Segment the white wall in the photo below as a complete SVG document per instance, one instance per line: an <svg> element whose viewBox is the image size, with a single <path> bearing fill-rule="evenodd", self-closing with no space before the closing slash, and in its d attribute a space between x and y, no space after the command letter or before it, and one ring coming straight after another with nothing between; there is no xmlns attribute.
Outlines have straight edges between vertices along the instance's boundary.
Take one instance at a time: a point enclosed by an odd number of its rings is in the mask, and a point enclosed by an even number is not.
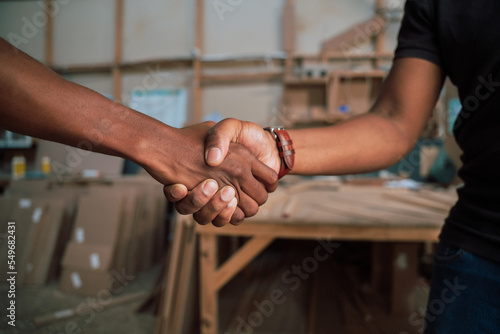
<svg viewBox="0 0 500 334"><path fill-rule="evenodd" d="M204 31L204 52L208 54L219 53L227 53L231 54L246 53L267 53L281 50L281 12L284 0L248 0L232 1L235 5L228 5L232 2L222 0L219 2L227 4L228 7L218 7L216 1L206 1L204 10L205 14ZM228 9L232 7L232 11Z"/></svg>
<svg viewBox="0 0 500 334"><path fill-rule="evenodd" d="M148 59L154 59L170 57L185 57L190 56L194 43L194 18L195 4L194 0L187 0L183 1L175 0L143 0L139 1L135 0L126 0L124 8L124 61L130 61Z"/></svg>
<svg viewBox="0 0 500 334"><path fill-rule="evenodd" d="M207 115L214 112L221 114L224 118L231 117L254 122L264 126L269 123L276 108L279 108L279 101L282 94L282 85L279 83L274 84L262 83L257 83L247 84L238 84L219 86L209 86L203 89L203 114Z"/></svg>
<svg viewBox="0 0 500 334"><path fill-rule="evenodd" d="M368 19L373 16L373 0L342 0L338 1L318 0L309 0L305 1L295 1L297 38L297 53L316 53L320 51L322 42L342 32L352 26Z"/></svg>
<svg viewBox="0 0 500 334"><path fill-rule="evenodd" d="M62 65L104 63L109 63L113 61L114 39L114 0L71 0L66 4L61 6L59 13L54 18L54 60L55 64Z"/></svg>
<svg viewBox="0 0 500 334"><path fill-rule="evenodd" d="M0 3L0 36L23 51L40 61L44 61L44 41L45 23L39 18L44 16L43 7L43 1L4 1Z"/></svg>

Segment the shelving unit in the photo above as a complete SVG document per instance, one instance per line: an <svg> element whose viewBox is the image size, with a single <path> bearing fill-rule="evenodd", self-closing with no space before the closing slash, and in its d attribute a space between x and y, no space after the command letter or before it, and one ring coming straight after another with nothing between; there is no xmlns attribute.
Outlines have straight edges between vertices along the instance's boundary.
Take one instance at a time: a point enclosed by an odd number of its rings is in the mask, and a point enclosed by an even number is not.
<svg viewBox="0 0 500 334"><path fill-rule="evenodd" d="M304 125L331 124L368 111L381 88L386 72L379 69L382 60L392 60L393 54L384 51L386 19L381 13L385 5L385 0L377 0L373 18L357 25L340 34L324 42L321 52L315 55L295 55L295 27L289 22L296 22L293 16L294 10L292 1L288 0L283 10L284 48L288 53L288 58L285 62L284 90L281 109L282 113L281 121L288 127L300 127ZM372 39L374 51L370 53L361 54L344 49L345 45L349 45L360 30L367 33L366 39ZM332 66L333 61L355 61L371 61L370 69L360 70L340 70Z"/></svg>

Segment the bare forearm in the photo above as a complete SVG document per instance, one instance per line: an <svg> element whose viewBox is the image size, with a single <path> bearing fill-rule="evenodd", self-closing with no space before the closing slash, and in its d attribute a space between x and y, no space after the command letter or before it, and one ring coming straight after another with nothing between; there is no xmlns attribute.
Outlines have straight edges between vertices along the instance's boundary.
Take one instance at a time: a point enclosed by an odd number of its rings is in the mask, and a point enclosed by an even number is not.
<svg viewBox="0 0 500 334"><path fill-rule="evenodd" d="M13 131L102 153L116 155L137 161L139 149L148 140L145 136L154 135L155 129L169 132L174 130L155 120L114 102L91 90L66 80L36 61L8 44L4 40L0 40L0 61L3 65L0 69L0 114L2 118L2 126Z"/></svg>
<svg viewBox="0 0 500 334"><path fill-rule="evenodd" d="M370 113L353 118L338 125L317 129L289 130L296 152L296 161L293 173L298 174L345 174L367 172L381 169L393 165L412 149L420 133L431 115L443 83L444 75L440 68L429 62L420 59L404 58L395 61L393 66L379 96Z"/></svg>
<svg viewBox="0 0 500 334"><path fill-rule="evenodd" d="M322 128L287 130L293 140L296 153L295 164L292 174L311 175L320 174L335 175L368 172L385 168L392 165L402 158L414 144L398 127L393 120L379 114L372 113L356 117L338 125Z"/></svg>

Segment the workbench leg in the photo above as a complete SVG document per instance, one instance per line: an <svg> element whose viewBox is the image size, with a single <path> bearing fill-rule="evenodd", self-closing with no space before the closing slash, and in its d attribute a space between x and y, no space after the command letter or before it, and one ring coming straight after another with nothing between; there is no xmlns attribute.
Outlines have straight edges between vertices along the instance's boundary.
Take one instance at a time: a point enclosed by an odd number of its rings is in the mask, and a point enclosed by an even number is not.
<svg viewBox="0 0 500 334"><path fill-rule="evenodd" d="M254 237L248 241L227 260L218 267L215 273L215 278L214 282L216 291L219 291L223 287L256 257L263 252L266 247L274 241L274 237Z"/></svg>
<svg viewBox="0 0 500 334"><path fill-rule="evenodd" d="M162 285L160 301L160 311L156 326L155 334L160 334L167 333L171 327L172 323L172 312L176 299L175 287L178 282L178 275L179 264L181 263L183 255L183 245L185 230L184 220L177 216L175 223L175 228L173 241L171 247L169 258L166 258L166 277Z"/></svg>
<svg viewBox="0 0 500 334"><path fill-rule="evenodd" d="M184 326L187 325L190 319L186 319L187 308L191 301L189 292L193 282L192 278L195 264L196 246L196 241L197 237L194 230L194 221L189 219L185 219L183 226L185 230L184 234L182 252L182 258L177 275L178 277L176 301L173 308L172 325L171 333L183 333Z"/></svg>
<svg viewBox="0 0 500 334"><path fill-rule="evenodd" d="M200 234L200 318L200 330L201 334L218 334L218 306L216 285L214 281L216 268L217 248L217 237L213 235Z"/></svg>
<svg viewBox="0 0 500 334"><path fill-rule="evenodd" d="M388 301L389 313L397 315L406 315L411 313L412 307L409 302L409 298L413 292L418 278L418 243L405 243L401 242L393 243L373 243L372 254L372 269L371 278L373 288L382 294L388 296Z"/></svg>

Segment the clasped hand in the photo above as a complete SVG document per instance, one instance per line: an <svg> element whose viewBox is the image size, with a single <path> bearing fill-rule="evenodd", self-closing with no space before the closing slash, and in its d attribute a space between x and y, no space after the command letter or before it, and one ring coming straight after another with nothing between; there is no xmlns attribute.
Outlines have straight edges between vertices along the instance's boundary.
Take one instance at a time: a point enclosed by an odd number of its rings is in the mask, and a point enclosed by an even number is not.
<svg viewBox="0 0 500 334"><path fill-rule="evenodd" d="M224 171L222 180L211 177L200 182L194 187L176 178L176 184L165 183L164 192L167 199L171 202L175 202L176 210L181 214L193 214L194 219L200 224L207 224L211 222L216 226L223 226L229 222L234 225L241 223L245 217L250 217L258 213L258 206L262 205L267 199L268 192L274 191L277 186L277 174L281 163L274 138L266 131L256 124L232 119L225 119L209 129L205 139L205 169L213 171L220 169ZM237 203L233 198L236 193ZM206 127L210 123L203 123Z"/></svg>

